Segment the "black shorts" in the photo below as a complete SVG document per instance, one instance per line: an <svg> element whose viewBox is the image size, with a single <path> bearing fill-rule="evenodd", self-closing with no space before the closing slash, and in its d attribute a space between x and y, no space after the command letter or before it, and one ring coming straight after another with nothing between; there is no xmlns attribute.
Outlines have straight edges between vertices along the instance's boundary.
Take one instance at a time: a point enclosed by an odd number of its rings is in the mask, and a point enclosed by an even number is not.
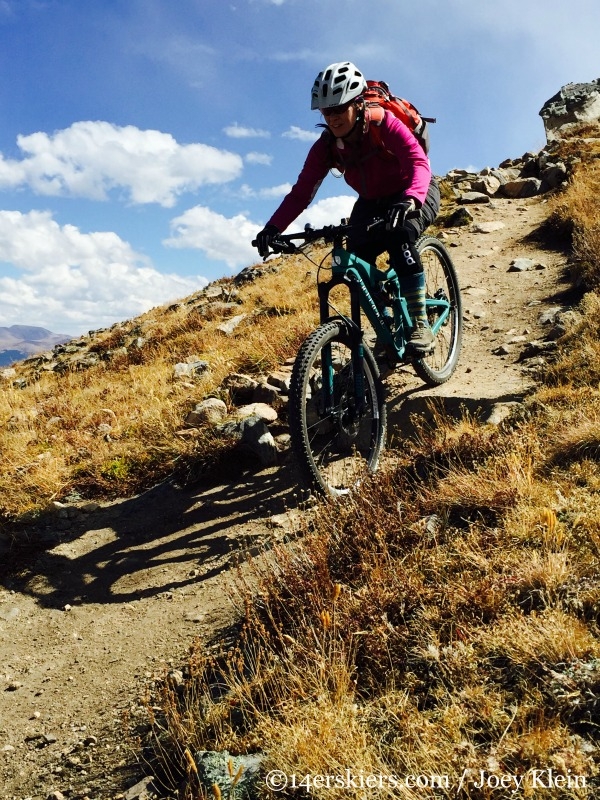
<svg viewBox="0 0 600 800"><path fill-rule="evenodd" d="M432 176L428 192L423 205L417 214L406 220L402 227L389 231L380 228L372 232L356 234L349 237L348 248L359 257L370 263L375 263L378 256L385 252L389 253L392 263L400 265L402 260L395 257L400 255L401 245L408 243L412 245L435 220L440 209L440 191L436 179ZM359 197L354 206L350 216L350 223L368 222L374 218L385 215L389 208L403 199L404 193L398 193L386 197L372 200Z"/></svg>

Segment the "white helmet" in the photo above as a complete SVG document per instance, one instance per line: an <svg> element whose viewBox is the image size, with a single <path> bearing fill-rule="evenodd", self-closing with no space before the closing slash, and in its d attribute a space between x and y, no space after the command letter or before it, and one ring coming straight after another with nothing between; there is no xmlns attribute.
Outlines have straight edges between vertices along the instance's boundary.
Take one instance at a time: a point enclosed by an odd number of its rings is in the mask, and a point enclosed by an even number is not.
<svg viewBox="0 0 600 800"><path fill-rule="evenodd" d="M360 96L367 87L366 81L363 75L352 62L347 61L332 64L318 74L313 86L311 96L311 110L328 108L341 105Z"/></svg>

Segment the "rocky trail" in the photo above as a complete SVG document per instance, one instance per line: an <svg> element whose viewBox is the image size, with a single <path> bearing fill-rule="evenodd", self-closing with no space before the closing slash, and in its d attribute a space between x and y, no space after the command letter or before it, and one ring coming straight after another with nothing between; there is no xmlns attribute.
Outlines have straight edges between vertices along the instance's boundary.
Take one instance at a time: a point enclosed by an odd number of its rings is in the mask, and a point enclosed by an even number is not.
<svg viewBox="0 0 600 800"><path fill-rule="evenodd" d="M81 512L68 509L51 525L31 531L26 546L18 549L0 546L0 797L6 800L78 798L143 798L147 765L132 765L121 721L139 713L139 698L150 681L179 665L194 636L209 640L231 617L227 588L233 551L250 549L284 535L300 514L292 464L286 459L275 468L241 475L218 487L178 489L167 482L140 496ZM543 347L528 344L557 336L556 313L566 305L565 255L542 247L534 234L546 215L543 198L500 200L468 207L475 221L470 226L448 229L445 240L457 267L463 292L465 327L462 356L454 379L435 390L426 390L408 367L399 369L387 380L391 434L395 441L410 433L409 414L427 412L425 398L441 397L451 414L463 407L486 418L500 419L506 403L516 402L534 382L535 370L544 357Z"/></svg>

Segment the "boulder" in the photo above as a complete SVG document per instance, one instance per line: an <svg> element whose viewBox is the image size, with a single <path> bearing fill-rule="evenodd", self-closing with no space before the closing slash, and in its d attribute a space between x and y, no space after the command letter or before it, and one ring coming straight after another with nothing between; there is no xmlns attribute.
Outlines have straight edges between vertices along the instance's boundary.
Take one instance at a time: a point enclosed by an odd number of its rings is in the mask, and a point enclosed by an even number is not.
<svg viewBox="0 0 600 800"><path fill-rule="evenodd" d="M502 186L502 192L505 197L514 199L532 197L540 193L542 182L537 178L530 177L526 178L519 178L515 180L511 180Z"/></svg>
<svg viewBox="0 0 600 800"><path fill-rule="evenodd" d="M269 405L262 403L252 403L238 408L235 412L235 416L239 418L246 418L251 416L255 416L267 423L274 422L277 420L278 416L277 411Z"/></svg>
<svg viewBox="0 0 600 800"><path fill-rule="evenodd" d="M482 192L470 191L461 195L458 201L461 204L474 204L489 203L490 201L490 197Z"/></svg>
<svg viewBox="0 0 600 800"><path fill-rule="evenodd" d="M205 424L216 424L222 421L227 415L227 406L222 400L213 397L209 397L197 404L191 412L186 417L185 424L190 427L196 427Z"/></svg>
<svg viewBox="0 0 600 800"><path fill-rule="evenodd" d="M243 419L240 424L241 438L241 444L247 447L258 459L262 466L270 466L277 462L278 450L273 437L265 422L256 416L251 416Z"/></svg>
<svg viewBox="0 0 600 800"><path fill-rule="evenodd" d="M587 83L569 83L562 87L558 93L546 101L539 113L543 120L548 143L560 138L560 132L575 125L600 121L600 78Z"/></svg>
<svg viewBox="0 0 600 800"><path fill-rule="evenodd" d="M228 390L234 403L247 403L252 402L254 393L258 385L258 381L251 376L240 373L232 373L223 380L222 388Z"/></svg>
<svg viewBox="0 0 600 800"><path fill-rule="evenodd" d="M483 175L477 180L472 181L471 185L472 191L491 196L495 195L501 185L501 181L497 176L490 174Z"/></svg>

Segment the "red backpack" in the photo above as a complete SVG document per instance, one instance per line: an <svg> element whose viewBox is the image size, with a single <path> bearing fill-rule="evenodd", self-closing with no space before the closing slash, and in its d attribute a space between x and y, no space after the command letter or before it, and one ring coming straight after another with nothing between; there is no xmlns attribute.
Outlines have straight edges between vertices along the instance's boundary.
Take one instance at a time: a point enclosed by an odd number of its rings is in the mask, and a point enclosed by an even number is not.
<svg viewBox="0 0 600 800"><path fill-rule="evenodd" d="M422 117L414 105L407 100L394 96L385 82L368 80L367 88L363 93L369 124L369 131L375 145L382 149L380 126L383 120L385 110L388 110L404 123L414 134L426 154L429 152L429 140L428 123L436 123L436 118Z"/></svg>

